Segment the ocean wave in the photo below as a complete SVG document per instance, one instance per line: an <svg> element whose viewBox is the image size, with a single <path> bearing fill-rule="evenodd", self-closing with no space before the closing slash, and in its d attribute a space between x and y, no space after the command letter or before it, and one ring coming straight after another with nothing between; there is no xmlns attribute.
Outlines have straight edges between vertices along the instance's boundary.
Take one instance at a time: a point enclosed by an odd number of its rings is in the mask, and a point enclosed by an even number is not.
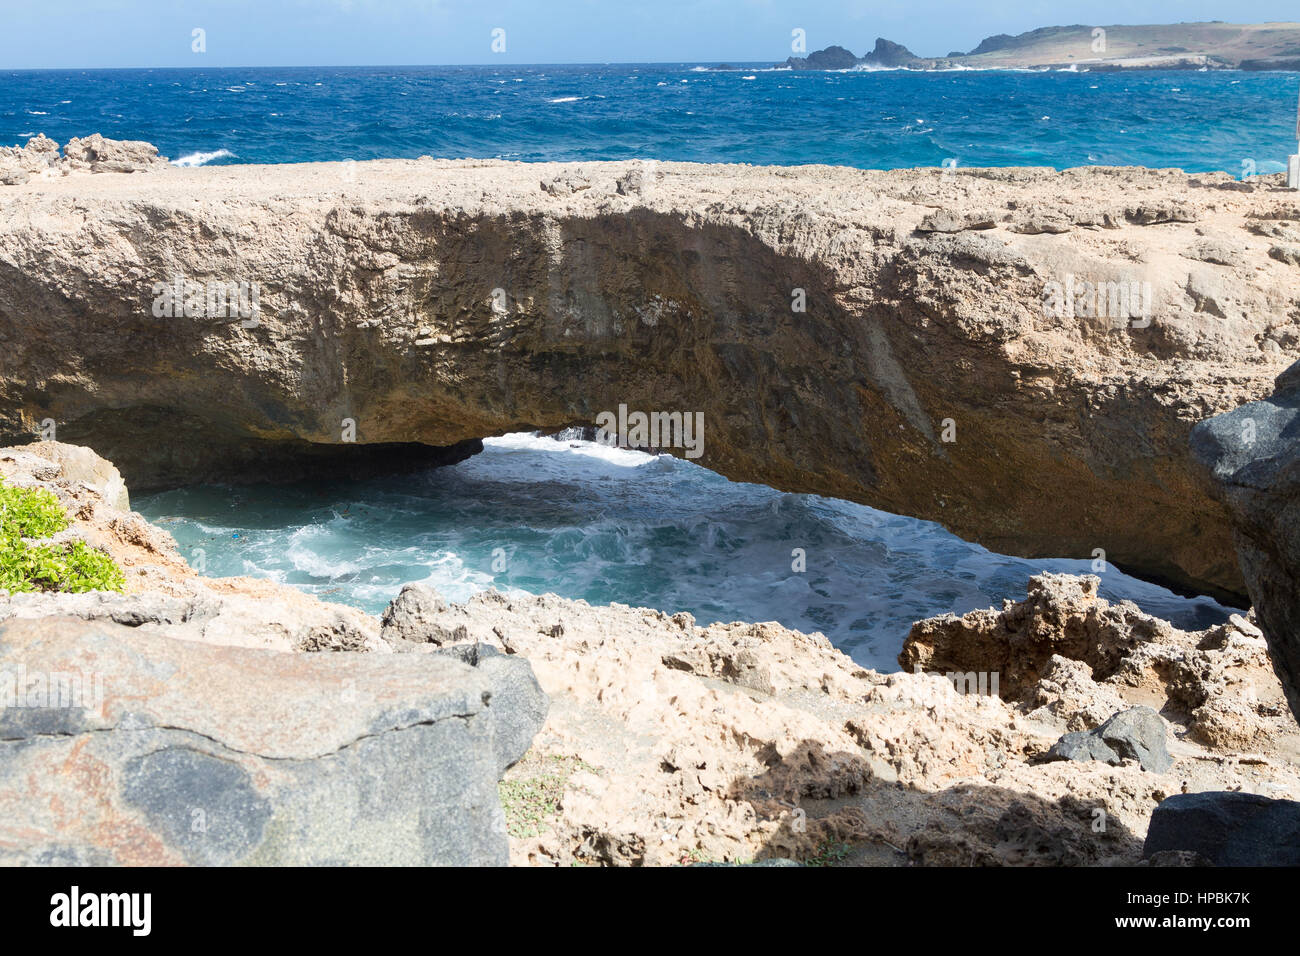
<svg viewBox="0 0 1300 956"><path fill-rule="evenodd" d="M222 159L237 158L235 153L225 149L221 149L214 152L194 152L170 161L172 165L180 167L198 167Z"/></svg>
<svg viewBox="0 0 1300 956"><path fill-rule="evenodd" d="M860 663L887 671L897 669L896 656L912 622L932 615L997 605L1002 598L1021 598L1029 575L1041 572L1093 573L1088 559L1023 559L1000 555L947 533L942 527L844 501L730 481L689 461L614 448L576 438L562 440L520 433L485 439L483 452L455 466L361 483L171 491L137 503L146 516L166 522L187 557L201 546L210 574L260 574L378 614L407 581L422 581L455 602L485 588L534 593L549 591L599 604L612 601L693 613L700 621L773 620L806 631L819 630ZM1103 597L1128 600L1179 625L1204 627L1227 616L1210 598L1187 599L1107 566L1101 575ZM793 548L807 549L807 573L792 569Z"/></svg>

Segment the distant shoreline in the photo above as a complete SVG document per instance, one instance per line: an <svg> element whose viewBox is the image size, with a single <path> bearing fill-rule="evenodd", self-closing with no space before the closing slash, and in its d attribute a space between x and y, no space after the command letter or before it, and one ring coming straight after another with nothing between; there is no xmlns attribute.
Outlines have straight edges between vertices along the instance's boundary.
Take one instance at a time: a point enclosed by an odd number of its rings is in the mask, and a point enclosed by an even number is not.
<svg viewBox="0 0 1300 956"><path fill-rule="evenodd" d="M1002 34L985 38L969 52L954 51L943 57L919 57L903 45L878 37L872 50L859 58L845 47L833 45L804 56L790 56L784 63L793 70L906 69L917 71L959 71L964 69L1093 72L1198 71L1300 72L1300 23L1231 24L1213 22L1131 26L1098 26L1080 25L1044 27L1015 36Z"/></svg>

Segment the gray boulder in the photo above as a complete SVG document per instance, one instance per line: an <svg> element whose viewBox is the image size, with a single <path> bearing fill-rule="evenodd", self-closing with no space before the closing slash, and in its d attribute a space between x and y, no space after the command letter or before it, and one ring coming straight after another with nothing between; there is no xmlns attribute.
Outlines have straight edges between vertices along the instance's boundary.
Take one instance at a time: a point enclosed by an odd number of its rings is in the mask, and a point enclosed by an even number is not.
<svg viewBox="0 0 1300 956"><path fill-rule="evenodd" d="M527 746L522 737L541 726L536 710L503 715L526 682L527 661L510 659L510 677L439 654L304 654L220 646L174 639L103 621L47 618L9 621L0 630L0 765L0 865L31 864L505 865L509 845L496 789L504 756ZM512 736L499 742L498 728Z"/></svg>
<svg viewBox="0 0 1300 956"><path fill-rule="evenodd" d="M472 643L439 648L433 654L458 660L474 668L489 681L491 691L489 714L492 718L495 745L500 773L516 763L528 750L537 731L544 723L549 710L549 699L538 683L527 660L520 657L503 655L497 648L485 643Z"/></svg>
<svg viewBox="0 0 1300 956"><path fill-rule="evenodd" d="M1166 748L1166 729L1163 721L1153 709L1141 705L1118 713L1093 730L1064 734L1048 752L1048 759L1084 761L1095 760L1117 766L1125 759L1136 759L1143 769L1151 772L1162 773L1168 770L1173 762Z"/></svg>
<svg viewBox="0 0 1300 956"><path fill-rule="evenodd" d="M1300 718L1300 361L1276 378L1274 395L1202 422L1193 428L1190 439L1193 456L1207 471L1213 493L1228 507L1238 559L1260 627L1268 641L1276 672L1287 692L1292 711Z"/></svg>
<svg viewBox="0 0 1300 956"><path fill-rule="evenodd" d="M994 228L996 224L996 215L989 212L962 212L949 209L940 209L925 216L917 227L918 232L935 233L955 233L971 230L984 230Z"/></svg>
<svg viewBox="0 0 1300 956"><path fill-rule="evenodd" d="M1300 802L1274 799L1244 792L1203 792L1177 795L1165 799L1154 810L1143 849L1143 858L1152 860L1169 851L1189 852L1215 866L1300 866Z"/></svg>

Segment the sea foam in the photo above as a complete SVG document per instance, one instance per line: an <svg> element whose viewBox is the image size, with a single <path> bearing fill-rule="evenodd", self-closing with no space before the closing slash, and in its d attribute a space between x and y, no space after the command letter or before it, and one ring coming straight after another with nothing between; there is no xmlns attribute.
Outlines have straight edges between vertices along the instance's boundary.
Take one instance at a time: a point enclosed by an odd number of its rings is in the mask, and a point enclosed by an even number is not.
<svg viewBox="0 0 1300 956"><path fill-rule="evenodd" d="M172 165L180 167L196 167L205 165L218 160L237 158L233 152L225 149L221 149L213 152L194 152L170 161Z"/></svg>

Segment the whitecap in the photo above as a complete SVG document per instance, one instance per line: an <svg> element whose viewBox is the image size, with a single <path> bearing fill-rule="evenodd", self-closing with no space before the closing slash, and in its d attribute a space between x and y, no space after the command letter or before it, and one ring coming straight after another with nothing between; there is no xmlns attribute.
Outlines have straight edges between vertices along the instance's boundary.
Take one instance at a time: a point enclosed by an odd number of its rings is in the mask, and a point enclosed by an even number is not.
<svg viewBox="0 0 1300 956"><path fill-rule="evenodd" d="M225 149L221 149L214 152L196 152L185 155L171 161L172 165L180 167L198 167L220 159L231 158L237 158L233 152Z"/></svg>
<svg viewBox="0 0 1300 956"><path fill-rule="evenodd" d="M225 505L206 492L189 501L173 492L136 503L153 521L194 508L196 516L168 523L184 551L196 544L205 548L210 573L259 574L378 614L406 582L421 580L454 602L488 586L511 593L554 591L597 604L617 600L669 611L690 610L702 624L716 620L775 620L807 632L819 630L863 665L896 671L896 656L912 622L942 612L959 613L1022 596L1028 575L1045 571L1079 574L1092 571L1090 559L1024 559L1002 556L950 535L939 526L820 496L786 494L758 485L734 483L689 461L667 455L654 456L565 436L564 440L519 432L485 440L482 452L459 464L418 475L366 483L354 491L331 488L332 506L311 495L271 487L227 492ZM1101 590L1109 600L1126 599L1181 626L1224 619L1227 611L1205 597L1190 601L1106 566ZM202 515L211 509L222 515L255 514L250 526L230 529ZM792 542L807 549L807 574L791 571Z"/></svg>

